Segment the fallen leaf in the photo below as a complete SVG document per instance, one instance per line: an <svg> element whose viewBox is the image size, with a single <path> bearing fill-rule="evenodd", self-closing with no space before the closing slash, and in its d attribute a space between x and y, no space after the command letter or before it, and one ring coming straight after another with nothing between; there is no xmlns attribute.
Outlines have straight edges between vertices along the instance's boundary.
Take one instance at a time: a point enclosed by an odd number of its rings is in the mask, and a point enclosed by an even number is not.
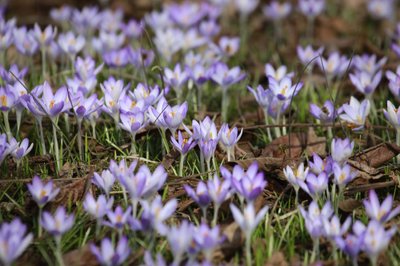
<svg viewBox="0 0 400 266"><path fill-rule="evenodd" d="M73 250L63 255L63 258L65 265L82 266L95 266L99 265L96 258L95 257L90 250L89 246L85 244L85 246L79 249Z"/></svg>
<svg viewBox="0 0 400 266"><path fill-rule="evenodd" d="M343 212L349 213L353 212L353 211L361 206L363 206L362 205L361 201L354 199L346 199L339 202L339 206L340 210L345 211Z"/></svg>
<svg viewBox="0 0 400 266"><path fill-rule="evenodd" d="M375 146L358 153L352 157L350 158L353 160L362 163L366 164L367 166L374 167L379 167L383 165L387 162L391 160L400 153L400 147L394 144L390 143L382 143L380 144Z"/></svg>

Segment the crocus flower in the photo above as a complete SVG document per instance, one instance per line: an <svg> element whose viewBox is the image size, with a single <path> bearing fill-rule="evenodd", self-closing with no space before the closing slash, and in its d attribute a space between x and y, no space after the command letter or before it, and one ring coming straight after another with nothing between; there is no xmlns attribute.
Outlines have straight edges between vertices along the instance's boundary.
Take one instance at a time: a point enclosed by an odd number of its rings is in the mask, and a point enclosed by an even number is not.
<svg viewBox="0 0 400 266"><path fill-rule="evenodd" d="M263 14L269 19L275 21L279 21L285 18L290 14L292 7L290 3L286 2L281 3L277 1L274 0L268 4L263 7Z"/></svg>
<svg viewBox="0 0 400 266"><path fill-rule="evenodd" d="M28 184L28 189L32 196L34 201L37 203L40 208L41 208L56 197L60 190L59 188L56 188L51 180L45 184L44 184L38 176L34 176L32 180L32 183Z"/></svg>
<svg viewBox="0 0 400 266"><path fill-rule="evenodd" d="M208 193L210 197L215 205L219 206L226 200L231 196L231 190L230 181L226 180L222 180L215 174L213 178L207 181L207 183Z"/></svg>
<svg viewBox="0 0 400 266"><path fill-rule="evenodd" d="M113 32L109 32L101 30L98 36L100 37L96 38L92 38L92 45L95 50L100 53L113 51L118 50L121 48L125 40L125 35L122 33Z"/></svg>
<svg viewBox="0 0 400 266"><path fill-rule="evenodd" d="M198 23L206 14L205 11L199 3L183 2L185 3L179 4L175 4L177 3L172 4L168 7L168 11L172 20L173 21L180 26L184 28L189 28L194 25Z"/></svg>
<svg viewBox="0 0 400 266"><path fill-rule="evenodd" d="M220 50L223 55L227 57L231 57L237 53L239 49L240 45L240 38L231 38L227 37L223 36L225 37L221 37L218 43L219 45Z"/></svg>
<svg viewBox="0 0 400 266"><path fill-rule="evenodd" d="M164 131L168 128L168 127L164 120L163 113L167 107L168 105L168 103L165 97L161 96L160 100L157 103L156 107L150 106L147 113L148 116L150 121L158 127Z"/></svg>
<svg viewBox="0 0 400 266"><path fill-rule="evenodd" d="M59 35L58 39L58 43L61 48L64 52L64 53L68 55L73 59L83 48L85 44L85 37L78 35L77 37L73 32L69 31L70 32L64 33Z"/></svg>
<svg viewBox="0 0 400 266"><path fill-rule="evenodd" d="M129 245L128 238L122 235L117 244L115 248L109 238L104 238L101 242L100 248L99 248L93 244L90 245L90 250L95 256L97 260L101 265L106 266L115 266L120 265L126 260L129 255L131 251Z"/></svg>
<svg viewBox="0 0 400 266"><path fill-rule="evenodd" d="M391 92L394 96L395 96L396 100L400 101L400 66L398 66L396 70L396 72L388 71L386 71L386 77L389 81L389 83L388 85Z"/></svg>
<svg viewBox="0 0 400 266"><path fill-rule="evenodd" d="M270 81L270 77L272 77L275 81L280 82L283 78L287 77L288 78L293 78L295 73L291 72L288 73L287 67L284 65L281 66L276 69L270 64L269 63L265 65L265 75Z"/></svg>
<svg viewBox="0 0 400 266"><path fill-rule="evenodd" d="M58 207L53 217L49 212L44 212L42 215L41 220L41 224L45 230L55 237L59 237L71 229L74 223L74 216L73 214L67 215L65 208L60 206L61 207Z"/></svg>
<svg viewBox="0 0 400 266"><path fill-rule="evenodd" d="M151 197L164 186L164 184L168 176L168 174L162 164L161 164L157 166L153 172L151 172L147 165L143 165L139 168L138 172L139 172L143 173L146 177L146 181L142 196L143 199L148 199Z"/></svg>
<svg viewBox="0 0 400 266"><path fill-rule="evenodd" d="M347 138L343 139L337 138L332 140L331 145L331 156L334 161L340 164L342 164L346 162L352 154L354 147L354 142Z"/></svg>
<svg viewBox="0 0 400 266"><path fill-rule="evenodd" d="M395 2L396 1L390 0L369 0L367 6L368 11L374 18L381 19L392 19L394 14L395 6L394 8Z"/></svg>
<svg viewBox="0 0 400 266"><path fill-rule="evenodd" d="M308 174L305 181L300 181L299 184L302 189L306 192L315 200L317 200L321 194L327 190L329 179L328 175L324 172L322 172L317 176L312 173L308 173Z"/></svg>
<svg viewBox="0 0 400 266"><path fill-rule="evenodd" d="M299 8L300 10L303 14L311 19L315 18L317 16L322 13L322 12L325 8L325 0L299 0Z"/></svg>
<svg viewBox="0 0 400 266"><path fill-rule="evenodd" d="M310 105L310 114L318 120L319 120L324 123L330 123L334 121L337 115L337 111L334 106L332 102L333 101L327 100L321 108L318 106L312 103Z"/></svg>
<svg viewBox="0 0 400 266"><path fill-rule="evenodd" d="M139 171L135 174L125 175L120 176L120 179L119 177L121 183L128 192L130 195L131 199L136 201L137 202L142 195L144 187L145 187L146 179L146 175Z"/></svg>
<svg viewBox="0 0 400 266"><path fill-rule="evenodd" d="M311 171L312 172L317 175L318 175L323 172L327 172L325 173L329 176L331 174L332 170L332 159L329 155L324 161L318 154L314 153L313 154L313 161L309 161L308 164Z"/></svg>
<svg viewBox="0 0 400 266"><path fill-rule="evenodd" d="M323 222L324 219L328 219L332 216L333 212L332 206L330 202L326 202L322 209L320 209L316 201L312 201L309 206L307 211L301 206L299 206L301 215L302 215L305 221L305 225L307 230L311 237L314 241L323 235L324 231Z"/></svg>
<svg viewBox="0 0 400 266"><path fill-rule="evenodd" d="M301 163L295 170L288 166L284 169L283 170L285 176L288 181L294 188L296 192L296 196L297 195L299 188L299 186L300 182L304 182L308 174L309 170L308 166L307 168L304 167L304 163Z"/></svg>
<svg viewBox="0 0 400 266"><path fill-rule="evenodd" d="M293 97L298 94L303 86L302 82L296 83L298 84L293 84L291 79L287 76L284 77L279 81L275 79L271 76L269 76L269 87L277 98L281 101L289 100Z"/></svg>
<svg viewBox="0 0 400 266"><path fill-rule="evenodd" d="M125 159L123 159L118 163L117 163L113 160L110 161L109 171L117 178L121 178L123 176L128 176L134 173L135 170L138 163L138 161L137 160L133 160L129 165Z"/></svg>
<svg viewBox="0 0 400 266"><path fill-rule="evenodd" d="M0 66L0 77L7 83L11 85L16 83L21 84L17 81L20 80L24 80L24 78L28 72L28 67L20 68L16 64L12 64L9 69L3 68L5 67Z"/></svg>
<svg viewBox="0 0 400 266"><path fill-rule="evenodd" d="M351 218L350 216L341 224L339 217L337 215L333 215L330 219L324 219L322 220L324 229L324 234L329 240L333 242L336 238L341 237L347 232L351 224Z"/></svg>
<svg viewBox="0 0 400 266"><path fill-rule="evenodd" d="M57 33L57 28L52 26L53 25L49 25L43 30L42 31L37 23L35 23L34 27L33 34L36 39L42 47L49 46L50 44L54 39Z"/></svg>
<svg viewBox="0 0 400 266"><path fill-rule="evenodd" d="M107 199L104 195L100 195L96 200L91 193L88 193L85 198L83 202L83 207L88 214L97 220L101 220L112 207L114 200L115 199L111 198L108 200Z"/></svg>
<svg viewBox="0 0 400 266"><path fill-rule="evenodd" d="M159 234L164 235L168 235L168 227L163 223L172 216L176 209L178 204L177 200L173 199L169 201L164 205L163 204L160 196L158 194L152 202L144 201L141 202L143 210L140 220L141 224L141 230L147 230L151 229L156 230Z"/></svg>
<svg viewBox="0 0 400 266"><path fill-rule="evenodd" d="M211 71L211 79L219 85L220 85L223 90L227 89L234 84L239 82L245 78L245 74L240 71L242 70L238 67L233 67L235 68L229 69L228 67L225 63L219 62L213 66L213 67Z"/></svg>
<svg viewBox="0 0 400 266"><path fill-rule="evenodd" d="M366 97L371 97L371 94L375 91L379 84L381 80L382 76L382 71L379 71L375 74L370 74L366 72L357 72L354 74L350 74L350 79L353 84L359 92L363 93Z"/></svg>
<svg viewBox="0 0 400 266"><path fill-rule="evenodd" d="M255 10L259 3L259 0L234 0L234 3L237 9L240 13L242 16L247 17Z"/></svg>
<svg viewBox="0 0 400 266"><path fill-rule="evenodd" d="M180 105L176 105L172 107L168 105L165 109L163 113L163 118L166 125L170 130L173 135L182 123L184 118L186 117L188 106L187 102L185 102Z"/></svg>
<svg viewBox="0 0 400 266"><path fill-rule="evenodd" d="M0 111L7 112L16 104L17 99L15 95L9 88L10 87L6 87L4 88L0 88Z"/></svg>
<svg viewBox="0 0 400 266"><path fill-rule="evenodd" d="M122 231L124 227L128 222L128 218L130 217L131 213L131 209L130 205L126 210L125 212L124 212L122 207L118 205L115 209L114 211L110 210L107 212L107 216L109 220L109 221L102 222L108 226L117 229L118 231Z"/></svg>
<svg viewBox="0 0 400 266"><path fill-rule="evenodd" d="M352 171L350 165L347 164L341 165L337 163L333 163L334 182L340 187L338 188L342 189L358 175L358 173L354 171Z"/></svg>
<svg viewBox="0 0 400 266"><path fill-rule="evenodd" d="M363 201L366 212L368 216L372 219L377 221L381 223L383 223L387 222L400 213L400 206L398 206L394 209L392 211L393 199L392 195L388 195L381 205L375 191L370 189L369 194L369 200L365 200Z"/></svg>
<svg viewBox="0 0 400 266"><path fill-rule="evenodd" d="M326 73L329 79L331 79L335 77L341 77L344 73L349 67L350 61L346 56L342 56L337 52L332 52L326 60L323 56L317 60L319 66L322 72ZM322 0L318 0L316 1L320 1Z"/></svg>
<svg viewBox="0 0 400 266"><path fill-rule="evenodd" d="M97 172L95 172L93 177L92 182L94 184L99 188L103 190L106 194L108 196L113 186L115 181L115 177L113 173L108 170L103 170L100 176Z"/></svg>
<svg viewBox="0 0 400 266"><path fill-rule="evenodd" d="M336 237L335 239L335 243L337 247L352 258L353 264L353 265L357 265L357 259L358 255L361 250L363 243L363 238L362 236L358 236L354 234L348 234L344 237Z"/></svg>
<svg viewBox="0 0 400 266"><path fill-rule="evenodd" d="M346 122L351 129L352 127L353 131L355 131L363 129L364 127L365 122L370 110L370 104L369 100L365 99L360 103L357 99L352 96L351 97L349 104L345 104L340 108L344 113L340 115L340 118Z"/></svg>
<svg viewBox="0 0 400 266"><path fill-rule="evenodd" d="M11 153L11 154L16 161L19 161L24 157L31 151L33 147L33 143L32 142L30 146L29 143L29 139L26 138L19 142L16 141L15 138L12 138L9 144L11 145L15 145L16 147Z"/></svg>
<svg viewBox="0 0 400 266"><path fill-rule="evenodd" d="M74 68L77 76L80 80L86 80L90 78L90 77L94 77L98 74L100 73L103 68L104 64L100 64L100 65L96 67L96 63L94 59L90 57L87 57L83 58L78 56L74 64Z"/></svg>
<svg viewBox="0 0 400 266"><path fill-rule="evenodd" d="M211 159L214 155L218 143L218 139L200 139L199 143L198 143L200 150L200 151L204 158L207 164L209 164Z"/></svg>
<svg viewBox="0 0 400 266"><path fill-rule="evenodd" d="M189 197L193 200L199 205L203 212L203 216L205 216L207 207L211 203L211 199L209 193L208 194L208 189L206 185L203 181L200 181L197 185L196 190L195 190L191 187L188 185L184 184L184 188Z"/></svg>
<svg viewBox="0 0 400 266"><path fill-rule="evenodd" d="M139 131L145 127L147 123L146 122L144 113L139 112L134 114L132 113L120 113L120 117L121 123L119 123L119 126L124 130L130 133L132 135L133 139Z"/></svg>
<svg viewBox="0 0 400 266"><path fill-rule="evenodd" d="M187 132L191 135L193 139L198 140L202 139L209 140L216 140L218 139L218 135L216 126L214 122L209 118L211 117L206 116L203 120L203 121L198 122L194 119L192 122L193 133L189 130L185 128Z"/></svg>
<svg viewBox="0 0 400 266"><path fill-rule="evenodd" d="M383 225L379 221L371 220L368 225L364 232L363 245L363 249L366 253L370 259L372 265L376 265L376 261L379 254L386 250L389 244L391 239L397 231L397 227L392 227L386 231Z"/></svg>
<svg viewBox="0 0 400 266"><path fill-rule="evenodd" d="M207 225L207 224L203 223L199 226L194 228L194 232L193 236L196 248L195 249L201 250L205 253L206 260L211 261L212 259L213 250L220 244L221 244L224 239L220 236L220 231L218 226L211 228Z"/></svg>
<svg viewBox="0 0 400 266"><path fill-rule="evenodd" d="M183 155L185 155L197 145L197 142L192 139L191 137L189 138L184 138L182 135L181 131L178 131L178 139L176 140L174 136L171 136L171 142L174 147Z"/></svg>
<svg viewBox="0 0 400 266"><path fill-rule="evenodd" d="M155 104L161 97L162 96L162 92L158 86L151 87L141 83L139 83L133 91L134 92L129 92L133 99L137 101L144 101L144 103L148 106Z"/></svg>
<svg viewBox="0 0 400 266"><path fill-rule="evenodd" d="M396 107L389 101L387 101L387 110L384 109L383 111L386 118L392 126L396 128L398 130L400 130L400 112L398 108L394 108Z"/></svg>
<svg viewBox="0 0 400 266"><path fill-rule="evenodd" d="M360 56L354 56L353 61L353 66L356 68L357 72L365 72L369 74L371 76L375 75L378 71L380 71L387 61L387 57L384 57L379 60L375 54L370 55L366 54L364 54Z"/></svg>
<svg viewBox="0 0 400 266"><path fill-rule="evenodd" d="M88 118L92 113L97 111L100 108L95 104L99 101L98 100L97 94L93 94L89 97L85 97L83 93L79 91L78 91L77 95L73 97L73 108L78 119L82 121L84 118Z"/></svg>
<svg viewBox="0 0 400 266"><path fill-rule="evenodd" d="M18 217L9 223L3 222L0 227L0 261L3 265L8 266L12 264L25 250L29 246L33 239L33 234L30 233L26 234L27 228L24 224L23 225Z"/></svg>
<svg viewBox="0 0 400 266"><path fill-rule="evenodd" d="M174 89L178 96L182 94L182 88L189 78L189 73L186 69L182 69L181 65L180 64L176 64L173 70L165 67L164 72L165 78L165 82L169 85Z"/></svg>
<svg viewBox="0 0 400 266"><path fill-rule="evenodd" d="M248 203L244 208L243 212L238 209L234 204L230 204L230 208L235 221L240 227L244 233L246 237L246 238L250 238L252 234L256 228L259 223L264 219L266 214L268 210L268 206L265 206L260 210L256 213L253 203Z"/></svg>
<svg viewBox="0 0 400 266"><path fill-rule="evenodd" d="M191 245L194 237L193 230L193 225L186 220L184 220L179 226L175 226L171 227L167 235L167 239L171 249L173 256L174 260L172 265L179 265L182 259L185 252L187 252Z"/></svg>
<svg viewBox="0 0 400 266"><path fill-rule="evenodd" d="M311 71L313 67L318 60L320 60L319 58L322 54L324 50L324 47L321 47L315 50L313 49L311 45L309 45L304 48L300 46L297 46L297 55L301 63L305 66L309 66L307 71Z"/></svg>
<svg viewBox="0 0 400 266"><path fill-rule="evenodd" d="M130 19L126 24L124 22L121 26L121 28L125 35L128 39L137 39L142 35L144 28L145 25L144 25L143 21L138 21L134 19Z"/></svg>
<svg viewBox="0 0 400 266"><path fill-rule="evenodd" d="M22 27L18 29L14 29L13 33L14 43L14 44L17 49L17 51L26 56L32 56L38 51L39 45L34 36L33 31L27 31L26 27Z"/></svg>
<svg viewBox="0 0 400 266"><path fill-rule="evenodd" d="M233 159L234 157L234 147L237 143L241 137L243 132L243 128L239 133L237 128L235 127L231 128L230 129L228 124L224 123L221 128L218 134L218 136L219 140L223 147L227 150L228 154L228 161L230 161L230 155L233 155Z"/></svg>
<svg viewBox="0 0 400 266"><path fill-rule="evenodd" d="M220 32L221 28L217 22L215 20L211 19L210 20L206 20L202 21L199 25L199 32L205 37L206 37L210 38L215 36Z"/></svg>
<svg viewBox="0 0 400 266"><path fill-rule="evenodd" d="M103 59L106 65L110 67L111 68L119 68L126 67L130 61L129 53L127 48L123 48L121 49L108 51L103 53Z"/></svg>

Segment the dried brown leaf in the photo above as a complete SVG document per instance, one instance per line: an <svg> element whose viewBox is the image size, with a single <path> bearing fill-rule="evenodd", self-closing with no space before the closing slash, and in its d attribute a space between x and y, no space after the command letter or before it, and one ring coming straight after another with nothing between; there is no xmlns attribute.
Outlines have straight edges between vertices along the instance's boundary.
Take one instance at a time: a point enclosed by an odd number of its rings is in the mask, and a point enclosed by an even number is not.
<svg viewBox="0 0 400 266"><path fill-rule="evenodd" d="M380 144L375 146L358 153L351 158L353 160L364 164L371 167L379 167L383 165L387 162L391 160L397 155L400 153L400 147L394 144L390 143L382 143Z"/></svg>
<svg viewBox="0 0 400 266"><path fill-rule="evenodd" d="M65 265L84 266L95 266L99 265L95 257L90 250L89 246L85 244L85 246L79 249L73 250L63 255L63 258Z"/></svg>
<svg viewBox="0 0 400 266"><path fill-rule="evenodd" d="M361 201L353 199L346 199L339 202L339 206L340 210L344 211L345 212L349 213L353 212L353 211L361 206L363 206L362 205Z"/></svg>

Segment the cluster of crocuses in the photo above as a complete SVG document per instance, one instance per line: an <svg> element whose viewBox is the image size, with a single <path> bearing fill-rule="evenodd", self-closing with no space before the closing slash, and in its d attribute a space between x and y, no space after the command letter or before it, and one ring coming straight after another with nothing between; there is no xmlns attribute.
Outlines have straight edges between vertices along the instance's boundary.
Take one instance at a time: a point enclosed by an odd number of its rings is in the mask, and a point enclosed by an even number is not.
<svg viewBox="0 0 400 266"><path fill-rule="evenodd" d="M29 146L29 140L26 138L19 142L14 138L11 138L8 142L6 134L0 134L0 166L9 154L10 154L17 164L17 168L19 168L20 163L23 158L31 151L33 147L33 143L32 142Z"/></svg>
<svg viewBox="0 0 400 266"><path fill-rule="evenodd" d="M216 223L218 216L218 211L221 204L236 195L239 201L240 209L231 203L231 210L234 218L245 234L246 240L246 248L247 264L251 266L251 253L250 246L251 236L257 226L265 217L268 207L266 206L256 213L254 205L254 201L263 191L267 183L262 172L259 171L257 163L253 163L246 171L241 166L235 166L232 172L222 166L220 173L223 179L216 174L207 183L199 182L195 190L188 185L184 186L187 193L203 209L203 218L199 226L183 220L180 225L170 226L165 222L174 215L178 203L176 198L172 199L164 204L158 192L163 187L168 175L161 164L152 173L147 165L138 166L138 161L134 161L130 164L123 160L118 163L111 161L109 168L100 174L95 173L92 182L104 193L96 197L88 192L83 203L83 208L90 217L96 221L95 237L103 237L99 248L94 244L90 244L90 249L102 265L119 265L127 259L135 242L135 237L125 237L132 231L148 236L147 240L153 243L156 237L166 237L173 255L173 265L180 265L181 261L186 261L187 265L192 265L199 259L199 255L203 254L203 263L211 263L213 256L213 252L225 239ZM40 237L42 227L53 237L56 244L55 256L59 263L63 263L61 248L62 236L74 226L74 214L68 214L64 207L58 207L54 214L46 211L42 213L42 209L57 196L60 190L54 186L53 181L43 182L37 175L27 187L39 208L38 236ZM24 250L32 240L33 234L25 235L26 227L16 219L9 224L3 223L0 230L0 260L7 265L11 264ZM124 201L115 206L116 201L112 194L114 186L122 187ZM208 222L207 207L213 202L214 216L209 227ZM151 243L145 255L145 263L152 261L153 247ZM156 258L159 262L164 261L159 253ZM112 240L104 235L109 233L113 236ZM101 228L104 226L110 229Z"/></svg>
<svg viewBox="0 0 400 266"><path fill-rule="evenodd" d="M374 190L370 192L370 199L364 201L365 208L370 221L366 227L361 221L353 221L353 233L347 233L351 223L351 217L348 217L342 225L338 214L338 203L342 199L345 186L355 178L357 174L347 162L352 153L355 144L348 139L333 139L331 147L331 155L324 160L316 154L313 155L313 162L309 161L309 166L305 168L303 162L295 170L288 166L284 169L284 173L288 181L294 188L296 192L296 199L300 188L311 196L313 200L310 204L307 210L300 205L300 211L305 221L305 225L307 230L314 242L313 259L318 255L319 239L323 237L329 240L334 248L333 253L334 258L337 259L337 247L352 258L354 266L357 262L358 255L362 250L368 255L374 266L378 256L387 247L390 240L396 231L396 227L386 231L383 223L400 213L400 206L392 211L392 205L393 201L392 196L388 196L381 206ZM322 208L319 207L323 204Z"/></svg>

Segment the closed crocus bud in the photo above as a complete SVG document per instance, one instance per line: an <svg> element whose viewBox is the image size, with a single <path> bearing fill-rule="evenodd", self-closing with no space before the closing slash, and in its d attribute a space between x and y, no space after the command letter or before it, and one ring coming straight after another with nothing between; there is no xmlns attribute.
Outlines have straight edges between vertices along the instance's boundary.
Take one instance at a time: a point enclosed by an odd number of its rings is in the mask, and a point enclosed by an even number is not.
<svg viewBox="0 0 400 266"><path fill-rule="evenodd" d="M116 178L115 177L113 173L108 170L103 170L100 176L97 172L95 172L93 177L92 182L94 184L99 188L105 192L107 196L108 196L114 184Z"/></svg>
<svg viewBox="0 0 400 266"><path fill-rule="evenodd" d="M227 151L228 155L228 161L230 161L231 154L232 156L233 154L233 158L235 158L234 153L234 148L237 143L241 137L243 132L243 128L239 133L237 128L235 127L231 128L230 129L228 124L223 124L218 134L219 140L219 141L222 145Z"/></svg>
<svg viewBox="0 0 400 266"><path fill-rule="evenodd" d="M387 101L387 107L386 111L385 108L383 111L386 118L390 124L398 130L400 130L400 110L393 105L390 101Z"/></svg>

